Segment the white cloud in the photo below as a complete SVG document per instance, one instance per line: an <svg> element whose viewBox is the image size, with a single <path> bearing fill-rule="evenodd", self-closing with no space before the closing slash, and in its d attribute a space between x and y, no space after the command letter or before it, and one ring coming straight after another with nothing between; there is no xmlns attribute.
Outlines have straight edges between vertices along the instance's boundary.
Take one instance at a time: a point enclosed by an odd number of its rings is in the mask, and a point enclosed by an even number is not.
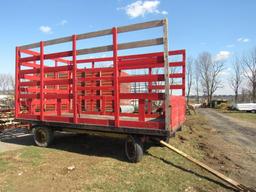
<svg viewBox="0 0 256 192"><path fill-rule="evenodd" d="M40 26L39 30L44 33L49 34L53 33L52 32L52 31L51 27L47 26Z"/></svg>
<svg viewBox="0 0 256 192"><path fill-rule="evenodd" d="M58 24L62 26L63 26L68 23L68 21L64 19L65 20L63 20Z"/></svg>
<svg viewBox="0 0 256 192"><path fill-rule="evenodd" d="M220 51L215 57L215 61L222 61L226 60L231 56L231 52L227 51Z"/></svg>
<svg viewBox="0 0 256 192"><path fill-rule="evenodd" d="M236 40L239 42L246 43L250 41L250 39L249 38L245 38L241 37Z"/></svg>
<svg viewBox="0 0 256 192"><path fill-rule="evenodd" d="M144 1L138 0L122 8L119 8L125 10L126 13L129 17L134 18L139 17L143 17L147 14L153 13L158 14L168 15L167 14L169 13L166 11L160 11L158 8L160 4L160 1L158 0L148 0Z"/></svg>
<svg viewBox="0 0 256 192"><path fill-rule="evenodd" d="M161 14L166 15L169 13L166 11L161 11Z"/></svg>

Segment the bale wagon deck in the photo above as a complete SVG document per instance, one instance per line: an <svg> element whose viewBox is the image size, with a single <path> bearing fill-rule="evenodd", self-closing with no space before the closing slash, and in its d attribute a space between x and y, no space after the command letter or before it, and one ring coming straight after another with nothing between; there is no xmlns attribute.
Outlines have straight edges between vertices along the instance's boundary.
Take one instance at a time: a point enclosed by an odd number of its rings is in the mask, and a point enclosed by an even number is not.
<svg viewBox="0 0 256 192"><path fill-rule="evenodd" d="M168 42L167 19L119 27L88 33L50 40L17 47L16 52L16 80L15 115L16 119L38 125L43 133L42 127L48 127L48 135L55 129L57 130L67 128L75 130L79 129L84 130L130 134L138 136L158 136L165 138L176 131L185 120L185 50L168 51ZM121 39L126 33L143 30L145 34L152 28L162 28L162 37L151 39L127 42L126 38ZM84 41L90 39L94 39L105 36L110 38L112 44L88 48ZM144 47L150 47L151 52L136 53L132 51ZM65 45L65 51L59 51L56 46ZM111 55L102 56L96 55L103 52ZM137 139L131 138L131 143L136 143ZM54 49L50 51L46 49L54 45ZM71 44L72 49L66 47ZM153 53L154 48L159 51ZM97 41L98 45L102 41Z"/></svg>

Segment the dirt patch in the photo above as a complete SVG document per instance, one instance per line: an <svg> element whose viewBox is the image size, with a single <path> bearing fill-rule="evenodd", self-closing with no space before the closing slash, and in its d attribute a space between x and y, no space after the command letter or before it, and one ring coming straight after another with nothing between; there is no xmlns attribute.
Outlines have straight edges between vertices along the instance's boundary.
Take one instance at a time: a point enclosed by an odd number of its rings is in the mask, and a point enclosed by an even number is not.
<svg viewBox="0 0 256 192"><path fill-rule="evenodd" d="M255 174L256 170L256 155L255 151L256 147L256 142L255 138L256 132L255 126L250 123L228 117L214 110L208 109L201 109L199 112L204 119L204 123L200 125L205 131L197 129L199 131L198 136L201 139L198 142L198 147L205 152L204 160L210 165L226 174L235 179L241 182L250 186L256 187L256 178Z"/></svg>

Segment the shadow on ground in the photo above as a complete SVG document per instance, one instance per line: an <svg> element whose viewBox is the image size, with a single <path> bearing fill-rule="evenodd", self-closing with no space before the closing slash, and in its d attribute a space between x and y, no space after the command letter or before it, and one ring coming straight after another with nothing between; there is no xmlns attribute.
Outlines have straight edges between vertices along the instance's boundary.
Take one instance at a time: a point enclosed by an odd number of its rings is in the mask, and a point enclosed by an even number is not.
<svg viewBox="0 0 256 192"><path fill-rule="evenodd" d="M124 139L120 139L88 135L82 134L56 133L54 141L50 147L50 148L60 150L66 151L74 153L82 154L90 156L107 157L127 162L124 152ZM152 146L158 145L154 142L155 143L148 143L144 146L145 150L145 155L149 155L162 161L165 163L190 174L196 175L201 178L217 184L227 189L232 190L234 189L218 181L197 173L191 170L185 168L179 165L177 165L172 162L166 160L162 158L156 156L148 152L147 148L148 150ZM27 136L15 138L3 139L2 142L25 146L31 146L35 145L32 134Z"/></svg>
<svg viewBox="0 0 256 192"><path fill-rule="evenodd" d="M111 138L91 135L81 134L72 134L60 133L56 133L55 137L53 142L49 148L61 150L76 153L92 156L107 157L117 159L121 161L127 161L125 157L124 150L124 140L122 139ZM27 136L7 139L2 139L2 142L7 143L15 144L25 146L30 146L35 145L32 134Z"/></svg>
<svg viewBox="0 0 256 192"><path fill-rule="evenodd" d="M190 174L196 175L196 176L209 181L221 186L224 188L231 190L235 190L235 189L223 183L206 176L200 174L193 171L194 170L187 169L179 165L175 164L172 162L164 159L160 157L154 155L148 152L145 153L150 156L160 160L165 163L174 167Z"/></svg>

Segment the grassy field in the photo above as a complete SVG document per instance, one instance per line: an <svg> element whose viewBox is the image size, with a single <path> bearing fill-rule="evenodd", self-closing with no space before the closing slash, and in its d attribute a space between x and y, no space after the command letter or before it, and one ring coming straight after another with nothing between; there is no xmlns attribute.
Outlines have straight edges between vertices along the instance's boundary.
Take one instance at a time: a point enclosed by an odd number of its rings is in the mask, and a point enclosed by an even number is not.
<svg viewBox="0 0 256 192"><path fill-rule="evenodd" d="M241 120L248 121L254 123L256 123L256 113L243 112L233 111L225 111L224 113L229 116L232 117L237 118Z"/></svg>
<svg viewBox="0 0 256 192"><path fill-rule="evenodd" d="M29 146L23 149L0 154L0 191L102 191L185 191L189 192L200 191L230 191L227 186L223 185L219 180L186 160L165 148L157 146L152 146L147 150L142 162L136 164L128 163L124 156L122 140L97 137L95 136L68 136L70 137L57 138L52 148L40 148L33 146ZM207 133L203 128L203 120L196 115L189 118L183 131L178 133L175 138L171 139L170 143L187 153L203 161L206 154L200 149L200 139ZM68 169L69 166L76 166L72 171ZM201 123L202 126L195 126Z"/></svg>

